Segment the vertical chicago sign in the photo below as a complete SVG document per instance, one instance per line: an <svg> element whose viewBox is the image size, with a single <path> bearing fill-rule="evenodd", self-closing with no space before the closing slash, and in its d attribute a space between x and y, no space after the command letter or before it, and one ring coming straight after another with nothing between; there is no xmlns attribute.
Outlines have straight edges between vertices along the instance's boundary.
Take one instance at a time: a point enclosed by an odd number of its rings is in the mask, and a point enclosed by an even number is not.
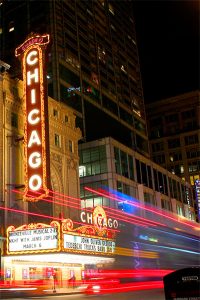
<svg viewBox="0 0 200 300"><path fill-rule="evenodd" d="M31 201L37 201L48 195L49 179L50 175L49 172L50 168L49 163L49 141L48 118L48 98L46 88L45 89L46 84L45 67L44 62L46 45L49 43L49 35L34 35L28 39L15 50L15 56L20 56L22 62L23 68L24 95L25 97L25 132L24 136L25 152L25 187L24 200Z"/></svg>

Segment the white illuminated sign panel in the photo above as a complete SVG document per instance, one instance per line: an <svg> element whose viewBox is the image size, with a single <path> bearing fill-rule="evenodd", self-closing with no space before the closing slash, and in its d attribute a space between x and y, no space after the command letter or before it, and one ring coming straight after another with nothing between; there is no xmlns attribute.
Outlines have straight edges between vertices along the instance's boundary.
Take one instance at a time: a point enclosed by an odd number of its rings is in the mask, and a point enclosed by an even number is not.
<svg viewBox="0 0 200 300"><path fill-rule="evenodd" d="M11 255L12 252L16 252L37 251L57 249L58 247L58 228L54 228L50 227L48 228L44 228L25 230L10 231L8 234L8 251Z"/></svg>
<svg viewBox="0 0 200 300"><path fill-rule="evenodd" d="M88 237L77 235L64 234L64 242L63 240L64 246L64 250L68 250L74 252L78 252L76 251L83 252L92 252L110 254L114 253L115 247L115 242L110 240Z"/></svg>
<svg viewBox="0 0 200 300"><path fill-rule="evenodd" d="M196 201L198 213L199 222L200 220L200 180L196 180L195 183L196 198Z"/></svg>

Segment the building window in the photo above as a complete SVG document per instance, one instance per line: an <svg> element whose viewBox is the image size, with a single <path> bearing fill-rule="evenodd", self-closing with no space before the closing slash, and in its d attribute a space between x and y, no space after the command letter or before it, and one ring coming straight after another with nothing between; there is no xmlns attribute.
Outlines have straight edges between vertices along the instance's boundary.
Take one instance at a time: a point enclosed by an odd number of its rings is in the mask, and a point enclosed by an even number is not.
<svg viewBox="0 0 200 300"><path fill-rule="evenodd" d="M153 188L153 180L152 175L151 168L148 164L147 166L148 180L148 185L152 190Z"/></svg>
<svg viewBox="0 0 200 300"><path fill-rule="evenodd" d="M154 197L155 196L146 192L144 192L144 202L152 205L157 206L156 201Z"/></svg>
<svg viewBox="0 0 200 300"><path fill-rule="evenodd" d="M122 176L129 178L128 177L128 165L127 154L125 152L121 151L120 152L121 155L120 159L121 157L121 162Z"/></svg>
<svg viewBox="0 0 200 300"><path fill-rule="evenodd" d="M143 185L148 186L148 181L147 176L148 178L147 171L147 167L145 163L141 162L141 167L142 181Z"/></svg>
<svg viewBox="0 0 200 300"><path fill-rule="evenodd" d="M12 112L11 115L11 126L17 128L18 128L18 115L17 114Z"/></svg>
<svg viewBox="0 0 200 300"><path fill-rule="evenodd" d="M65 115L65 121L64 119L65 123L68 123L69 119L67 115Z"/></svg>
<svg viewBox="0 0 200 300"><path fill-rule="evenodd" d="M115 147L114 149L115 163L115 170L117 174L121 174L121 170L120 159L120 154L119 149Z"/></svg>
<svg viewBox="0 0 200 300"><path fill-rule="evenodd" d="M79 166L79 177L84 177L86 173L86 167L84 166Z"/></svg>
<svg viewBox="0 0 200 300"><path fill-rule="evenodd" d="M168 200L162 199L161 198L161 203L162 209L169 210L167 211L172 211L172 208L171 204Z"/></svg>
<svg viewBox="0 0 200 300"><path fill-rule="evenodd" d="M128 185L119 181L117 181L117 191L123 194L127 195L131 195L131 187ZM125 199L126 201L126 198Z"/></svg>
<svg viewBox="0 0 200 300"><path fill-rule="evenodd" d="M174 148L180 147L180 139L178 138L174 138L176 139L172 139L168 140L168 148L171 148L169 149Z"/></svg>
<svg viewBox="0 0 200 300"><path fill-rule="evenodd" d="M187 152L187 156L188 160L189 158L193 158L200 157L200 150L196 149L192 149L188 151Z"/></svg>
<svg viewBox="0 0 200 300"><path fill-rule="evenodd" d="M185 136L185 145L197 144L198 142L198 136L196 133L195 135Z"/></svg>
<svg viewBox="0 0 200 300"><path fill-rule="evenodd" d="M159 189L160 193L164 194L165 190L164 192L164 187L163 174L162 173L158 171L158 179Z"/></svg>
<svg viewBox="0 0 200 300"><path fill-rule="evenodd" d="M164 150L164 143L162 142L158 142L160 143L156 143L152 144L152 151L155 152L161 151Z"/></svg>
<svg viewBox="0 0 200 300"><path fill-rule="evenodd" d="M189 110L182 112L182 118L184 119L188 119L196 117L195 116L195 110L193 109L191 110Z"/></svg>
<svg viewBox="0 0 200 300"><path fill-rule="evenodd" d="M169 195L168 184L167 176L164 174L163 173L163 177L164 189L164 193L165 195Z"/></svg>
<svg viewBox="0 0 200 300"><path fill-rule="evenodd" d="M72 153L74 153L74 145L73 141L69 140L69 151Z"/></svg>
<svg viewBox="0 0 200 300"><path fill-rule="evenodd" d="M183 174L184 172L184 166L182 165L180 165L180 173Z"/></svg>
<svg viewBox="0 0 200 300"><path fill-rule="evenodd" d="M129 165L129 178L133 180L134 180L134 166L133 157L130 155L128 155Z"/></svg>
<svg viewBox="0 0 200 300"><path fill-rule="evenodd" d="M158 164L164 164L165 162L165 156L166 155L163 154L159 155L153 156L153 161L157 163Z"/></svg>
<svg viewBox="0 0 200 300"><path fill-rule="evenodd" d="M145 134L146 134L146 130L145 125L141 122L139 120L135 119L134 121L135 127L137 130Z"/></svg>
<svg viewBox="0 0 200 300"><path fill-rule="evenodd" d="M183 127L185 131L191 131L196 129L197 128L197 124L196 120L184 120Z"/></svg>
<svg viewBox="0 0 200 300"><path fill-rule="evenodd" d="M156 169L153 169L154 182L155 186L155 190L159 192L158 181L158 173Z"/></svg>
<svg viewBox="0 0 200 300"><path fill-rule="evenodd" d="M151 130L151 134L150 132L151 138L157 138L162 136L163 134L163 121L161 117L159 118L151 119L149 123L149 127Z"/></svg>
<svg viewBox="0 0 200 300"><path fill-rule="evenodd" d="M179 161L182 160L182 153L180 152L173 152L175 153L170 153L169 156L169 158L171 162L175 161Z"/></svg>
<svg viewBox="0 0 200 300"><path fill-rule="evenodd" d="M110 206L110 201L109 199L104 197L98 196L95 194L90 194L92 193L84 189L85 184L81 184L80 189L80 198L82 199L81 204L81 208L92 208L98 206L98 205L103 206ZM108 186L108 182L107 180L103 180L101 181L97 181L92 183L88 183L87 186L95 190L99 189L97 188L102 188L102 186Z"/></svg>
<svg viewBox="0 0 200 300"><path fill-rule="evenodd" d="M115 167L116 173L121 175L132 180L134 180L134 164L133 157L130 155L129 155L123 151L115 147L114 146L115 163Z"/></svg>
<svg viewBox="0 0 200 300"><path fill-rule="evenodd" d="M53 115L54 117L58 117L58 111L55 109L53 109Z"/></svg>
<svg viewBox="0 0 200 300"><path fill-rule="evenodd" d="M108 172L107 171L106 151L106 150L105 146L98 146L100 147L96 147L82 150L79 152L80 161L80 165L82 166L82 169L84 165L84 172L83 176L88 176L100 174Z"/></svg>
<svg viewBox="0 0 200 300"><path fill-rule="evenodd" d="M172 114L165 117L166 124L167 123L177 122L178 118L178 114Z"/></svg>
<svg viewBox="0 0 200 300"><path fill-rule="evenodd" d="M196 172L198 171L198 166L197 162L190 162L188 165L188 169L189 173Z"/></svg>
<svg viewBox="0 0 200 300"><path fill-rule="evenodd" d="M177 183L173 178L172 180L172 189L173 197L177 199L178 195L178 192Z"/></svg>
<svg viewBox="0 0 200 300"><path fill-rule="evenodd" d="M55 146L60 147L60 136L57 134L56 133L54 137L55 145Z"/></svg>
<svg viewBox="0 0 200 300"><path fill-rule="evenodd" d="M181 175L179 174L184 173L184 169L183 165L177 165L179 164L172 166L172 173L174 174Z"/></svg>
<svg viewBox="0 0 200 300"><path fill-rule="evenodd" d="M163 130L160 128L151 128L151 130L150 137L153 138L159 138L163 136Z"/></svg>
<svg viewBox="0 0 200 300"><path fill-rule="evenodd" d="M200 180L200 175L194 175L190 176L190 181L191 185L194 185L196 180Z"/></svg>
<svg viewBox="0 0 200 300"><path fill-rule="evenodd" d="M185 215L183 213L183 208L179 205L177 205L177 214L181 216Z"/></svg>
<svg viewBox="0 0 200 300"><path fill-rule="evenodd" d="M81 153L81 158L82 164L86 164L90 162L90 149L85 149L87 150L83 150Z"/></svg>
<svg viewBox="0 0 200 300"><path fill-rule="evenodd" d="M142 183L142 178L141 171L140 162L137 158L135 161L136 161L136 166L137 180L138 183Z"/></svg>

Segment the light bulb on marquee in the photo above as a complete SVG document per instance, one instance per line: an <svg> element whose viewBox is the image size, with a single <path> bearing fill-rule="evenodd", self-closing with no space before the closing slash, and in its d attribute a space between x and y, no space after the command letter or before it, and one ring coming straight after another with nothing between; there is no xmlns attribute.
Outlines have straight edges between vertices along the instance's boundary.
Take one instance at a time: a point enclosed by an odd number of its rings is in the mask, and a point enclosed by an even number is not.
<svg viewBox="0 0 200 300"><path fill-rule="evenodd" d="M49 163L49 145L47 145L48 135L49 135L47 122L48 118L48 101L44 86L44 81L46 77L44 73L45 69L43 64L44 60L44 54L46 46L49 42L49 35L34 35L27 40L15 50L15 56L21 56L23 67L23 76L25 96L25 107L26 115L24 144L25 142L25 190L24 199L30 201L38 201L49 194L47 178L51 175L46 171L50 169L49 165L47 167L47 161Z"/></svg>

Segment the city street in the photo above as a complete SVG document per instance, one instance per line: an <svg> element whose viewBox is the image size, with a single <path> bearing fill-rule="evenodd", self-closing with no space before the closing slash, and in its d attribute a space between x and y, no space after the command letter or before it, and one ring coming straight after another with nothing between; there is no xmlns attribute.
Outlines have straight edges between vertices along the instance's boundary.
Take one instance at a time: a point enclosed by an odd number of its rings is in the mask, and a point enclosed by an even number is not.
<svg viewBox="0 0 200 300"><path fill-rule="evenodd" d="M200 258L199 244L200 222L200 116L199 60L199 26L199 0L164 0L160 1L132 0L0 0L0 253L0 300L43 300L199 300Z"/></svg>
<svg viewBox="0 0 200 300"><path fill-rule="evenodd" d="M20 298L21 300L30 299L37 299L42 300L47 299L68 300L83 300L87 299L106 300L153 300L165 300L164 291L160 289L156 290L153 290L139 291L127 293L121 293L102 295L95 295L89 296L81 294L71 295L57 295L38 297ZM13 300L16 299L20 299L18 298L8 298Z"/></svg>

